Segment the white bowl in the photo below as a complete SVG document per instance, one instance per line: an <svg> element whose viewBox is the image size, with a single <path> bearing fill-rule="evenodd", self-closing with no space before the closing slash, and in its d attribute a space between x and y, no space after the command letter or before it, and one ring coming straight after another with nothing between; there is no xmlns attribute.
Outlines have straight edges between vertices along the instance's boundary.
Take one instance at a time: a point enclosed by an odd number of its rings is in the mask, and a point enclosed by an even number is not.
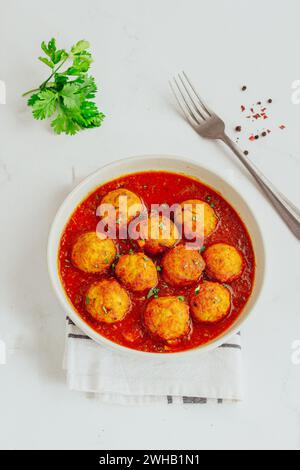
<svg viewBox="0 0 300 470"><path fill-rule="evenodd" d="M48 244L48 263L50 278L56 294L63 308L64 312L82 331L99 344L127 354L149 357L155 357L167 359L202 353L216 348L227 341L231 337L238 332L250 314L259 296L263 285L265 266L265 252L263 238L254 216L246 202L234 188L218 175L200 166L195 162L180 157L162 156L141 156L117 161L103 167L88 177L75 188L64 201L57 213L50 232ZM139 351L119 345L105 338L90 327L79 315L69 301L62 285L58 271L58 253L61 236L68 221L77 206L92 192L98 187L106 182L127 174L146 171L151 170L163 170L175 173L183 173L198 179L221 194L235 209L239 213L247 228L251 237L257 262L254 286L252 294L242 313L234 324L220 336L209 343L190 350L168 354L161 354Z"/></svg>

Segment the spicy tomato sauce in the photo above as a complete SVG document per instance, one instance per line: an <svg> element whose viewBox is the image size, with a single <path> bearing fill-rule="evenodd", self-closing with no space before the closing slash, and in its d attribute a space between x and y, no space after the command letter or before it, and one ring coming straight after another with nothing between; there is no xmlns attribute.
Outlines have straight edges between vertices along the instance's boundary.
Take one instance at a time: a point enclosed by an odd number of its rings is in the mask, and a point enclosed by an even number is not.
<svg viewBox="0 0 300 470"><path fill-rule="evenodd" d="M61 239L58 258L60 276L67 295L74 308L86 322L96 331L110 340L124 346L143 351L162 353L176 352L194 348L209 342L219 336L235 322L241 313L251 294L253 286L255 270L255 259L251 240L244 224L234 209L216 192L199 181L184 175L158 171L152 171L127 175L100 186L79 205L68 222ZM86 293L91 284L104 277L114 277L114 267L105 275L84 273L73 266L71 262L71 253L72 247L79 235L86 232L95 230L100 218L96 216L96 211L104 195L110 191L123 187L130 190L141 196L148 210L152 204L166 204L170 205L190 199L199 199L210 203L219 218L219 223L217 229L205 242L206 247L219 242L231 244L240 250L244 258L245 268L240 278L231 283L229 287L232 295L232 306L230 314L221 322L211 325L207 325L194 322L190 336L181 340L172 345L166 344L150 335L143 325L143 312L147 303L147 295L130 293L133 307L124 320L114 324L99 323L88 314L85 307ZM159 274L159 296L172 295L189 297L196 287L176 288L168 286ZM132 250L138 251L136 245L129 240L117 240L118 254L124 254ZM161 257L152 257L155 263L159 266ZM204 272L204 280L208 276Z"/></svg>

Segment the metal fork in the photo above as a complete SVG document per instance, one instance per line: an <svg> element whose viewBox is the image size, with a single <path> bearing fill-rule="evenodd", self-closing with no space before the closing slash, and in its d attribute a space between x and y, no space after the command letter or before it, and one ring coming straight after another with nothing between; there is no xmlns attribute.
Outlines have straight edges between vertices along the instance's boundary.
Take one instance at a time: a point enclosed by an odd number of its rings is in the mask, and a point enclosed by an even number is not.
<svg viewBox="0 0 300 470"><path fill-rule="evenodd" d="M206 138L220 140L224 142L234 153L244 165L267 196L274 207L296 237L300 241L300 210L275 188L274 186L249 159L233 141L228 136L225 131L225 124L223 120L207 106L194 87L184 71L176 78L174 77L173 82L169 82L177 102L190 125L194 128L197 133Z"/></svg>

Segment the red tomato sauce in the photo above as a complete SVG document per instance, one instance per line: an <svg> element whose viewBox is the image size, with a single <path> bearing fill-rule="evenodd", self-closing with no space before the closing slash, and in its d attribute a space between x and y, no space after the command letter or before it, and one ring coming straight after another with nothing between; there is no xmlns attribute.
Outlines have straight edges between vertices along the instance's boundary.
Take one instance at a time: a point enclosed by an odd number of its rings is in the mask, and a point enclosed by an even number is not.
<svg viewBox="0 0 300 470"><path fill-rule="evenodd" d="M207 343L218 337L237 321L252 292L255 272L255 258L251 240L244 224L236 212L221 195L197 180L184 175L158 171L152 171L127 175L100 186L79 205L68 222L61 239L58 259L60 276L67 295L74 308L86 323L96 331L108 339L123 346L137 350L160 353L176 352L191 349ZM188 338L181 339L177 343L172 345L164 343L150 334L143 325L143 312L148 301L147 294L143 296L130 292L133 308L122 321L114 324L107 324L98 322L90 316L85 307L86 293L91 284L105 277L114 277L113 267L104 275L84 273L70 263L72 247L79 235L88 231L95 231L100 218L96 214L96 210L100 203L103 196L110 191L119 188L126 188L136 193L142 198L148 210L152 204L166 204L170 205L190 199L198 199L210 202L220 220L217 229L204 243L206 248L215 243L228 243L238 248L243 255L245 267L242 276L231 283L229 288L232 295L232 306L230 314L217 324L209 325L193 322L192 332ZM195 286L180 289L168 286L159 272L159 296L171 295L182 296L188 299L190 294L194 292ZM139 251L134 243L129 240L117 240L118 254L126 254L130 250ZM161 256L155 257L151 256L156 265L160 266ZM209 279L204 271L203 279Z"/></svg>

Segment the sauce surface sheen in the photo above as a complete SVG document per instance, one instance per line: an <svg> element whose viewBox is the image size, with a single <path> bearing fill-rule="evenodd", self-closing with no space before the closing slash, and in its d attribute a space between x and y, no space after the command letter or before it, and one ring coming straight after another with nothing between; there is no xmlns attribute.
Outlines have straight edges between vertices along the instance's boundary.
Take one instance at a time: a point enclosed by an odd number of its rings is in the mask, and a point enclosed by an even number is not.
<svg viewBox="0 0 300 470"><path fill-rule="evenodd" d="M239 317L252 292L255 272L255 259L251 240L246 228L240 217L222 196L199 181L184 175L157 171L152 171L127 175L100 186L79 205L68 222L62 235L58 258L60 276L67 295L70 301L83 320L96 331L110 340L126 347L149 352L164 353L176 352L191 349L210 342L229 328ZM143 313L148 297L130 293L133 307L124 320L111 325L97 322L87 312L85 306L86 293L91 284L104 277L108 278L114 276L113 268L105 275L84 273L76 268L70 263L72 247L79 235L88 231L95 231L99 220L95 213L105 193L118 188L126 188L138 194L143 200L148 210L152 204L166 204L170 205L192 199L198 199L210 202L220 220L217 229L205 242L206 248L215 243L221 242L233 245L240 250L244 258L245 268L241 277L230 284L229 288L232 295L232 306L231 313L221 322L211 325L202 324L194 322L191 335L173 345L166 344L150 335L146 330L143 324ZM188 297L195 290L195 285L189 288L174 288L166 285L159 272L159 296L172 295ZM131 240L117 240L118 254L125 254L130 250L139 251ZM151 257L159 267L161 257ZM209 279L205 273L202 279Z"/></svg>

